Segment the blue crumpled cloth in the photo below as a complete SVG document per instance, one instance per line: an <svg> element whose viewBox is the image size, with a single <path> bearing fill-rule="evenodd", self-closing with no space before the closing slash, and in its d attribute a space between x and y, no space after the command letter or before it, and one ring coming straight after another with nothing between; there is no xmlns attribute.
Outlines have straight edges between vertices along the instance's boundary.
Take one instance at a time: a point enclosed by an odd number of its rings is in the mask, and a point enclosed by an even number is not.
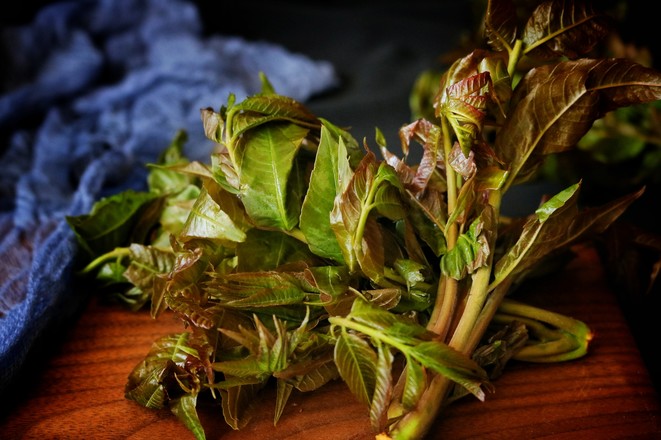
<svg viewBox="0 0 661 440"><path fill-rule="evenodd" d="M11 69L0 96L0 132L8 133L6 143L0 146L0 362L0 394L24 366L32 345L53 323L70 316L83 299L72 291L74 257L78 246L64 216L86 214L99 198L130 188L144 188L147 162L154 162L180 128L189 132L185 154L191 159L207 161L213 145L204 136L199 109L206 107L220 108L232 92L239 99L259 91L259 71L265 72L277 92L303 101L336 85L337 77L331 64L309 59L267 42L249 42L237 37L217 35L205 36L195 5L184 0L103 0L54 3L40 11L31 25L6 29L0 36L0 43L8 47Z"/></svg>

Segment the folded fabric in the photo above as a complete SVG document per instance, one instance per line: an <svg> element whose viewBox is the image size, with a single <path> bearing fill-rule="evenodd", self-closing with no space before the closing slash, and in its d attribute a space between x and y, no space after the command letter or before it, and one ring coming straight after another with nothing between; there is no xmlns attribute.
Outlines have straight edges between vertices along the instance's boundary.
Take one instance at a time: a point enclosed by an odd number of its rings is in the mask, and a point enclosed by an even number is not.
<svg viewBox="0 0 661 440"><path fill-rule="evenodd" d="M4 262L0 269L0 393L11 384L38 338L55 323L71 316L83 300L73 292L73 265L78 246L64 217L87 213L98 199L128 188L141 189L145 186L146 163L153 162L181 128L189 133L185 153L190 159L207 161L212 147L202 128L200 109L206 107L220 108L231 92L240 99L260 90L259 72L264 72L277 92L303 101L336 85L337 79L333 66L326 62L312 60L268 42L250 42L237 37L217 35L204 36L196 7L186 0L101 0L93 2L60 2L44 8L29 26L6 29L0 36L0 45L7 46L9 73L0 96L0 131L6 139L0 150L0 258Z"/></svg>

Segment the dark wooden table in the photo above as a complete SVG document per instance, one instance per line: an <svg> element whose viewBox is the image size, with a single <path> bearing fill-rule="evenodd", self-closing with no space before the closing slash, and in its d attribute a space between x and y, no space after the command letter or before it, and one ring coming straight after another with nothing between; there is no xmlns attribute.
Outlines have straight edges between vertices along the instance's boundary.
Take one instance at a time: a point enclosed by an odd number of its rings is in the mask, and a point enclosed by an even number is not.
<svg viewBox="0 0 661 440"><path fill-rule="evenodd" d="M661 409L658 397L613 293L608 287L596 251L586 247L562 274L530 282L526 288L528 300L585 321L596 333L588 355L577 361L548 365L512 363L495 383L495 393L488 394L485 403L470 397L451 405L433 427L430 439L642 439L661 439ZM43 368L32 378L33 385L26 396L1 396L15 402L9 414L0 421L0 439L193 439L192 435L167 411L150 411L124 398L123 389L128 373L144 357L153 341L161 335L182 330L181 323L168 316L153 321L146 312L135 313L92 300L55 354L44 361ZM310 394L294 394L277 427L272 426L274 390L267 390L258 406L256 416L244 430L234 432L225 425L219 407L205 407L200 414L209 439L330 439L335 440L372 439L366 409L356 402L341 381Z"/></svg>

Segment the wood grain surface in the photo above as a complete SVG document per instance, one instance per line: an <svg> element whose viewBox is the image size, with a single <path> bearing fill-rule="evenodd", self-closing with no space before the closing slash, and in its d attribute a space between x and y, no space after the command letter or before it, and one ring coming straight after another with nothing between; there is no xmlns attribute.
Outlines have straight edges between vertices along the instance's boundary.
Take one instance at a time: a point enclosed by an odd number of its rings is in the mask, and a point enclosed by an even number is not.
<svg viewBox="0 0 661 440"><path fill-rule="evenodd" d="M528 282L523 299L585 321L596 334L588 355L580 360L550 365L510 363L484 403L468 397L446 408L431 431L429 439L661 439L661 410L659 399L614 296L605 283L603 269L593 248L582 249L566 270L560 274ZM156 411L143 408L123 397L124 385L129 372L144 356L155 339L165 334L182 330L181 322L168 315L153 321L146 312L134 313L92 300L64 340L31 376L27 395L1 396L13 402L9 411L0 421L0 439L193 439L191 435L168 410ZM274 389L267 389L257 403L255 416L245 429L233 431L224 422L218 405L202 402L200 412L209 439L241 440L246 439L305 439L354 440L373 439L366 409L355 400L342 382L335 382L313 393L294 393L279 423L273 427Z"/></svg>

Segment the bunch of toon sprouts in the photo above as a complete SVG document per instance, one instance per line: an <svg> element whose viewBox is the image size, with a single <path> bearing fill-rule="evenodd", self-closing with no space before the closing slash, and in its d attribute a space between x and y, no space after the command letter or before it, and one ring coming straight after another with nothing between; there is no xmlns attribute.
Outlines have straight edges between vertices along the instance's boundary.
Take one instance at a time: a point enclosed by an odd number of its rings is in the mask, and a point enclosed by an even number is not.
<svg viewBox="0 0 661 440"><path fill-rule="evenodd" d="M184 321L185 331L160 338L129 376L125 396L149 408L168 407L200 439L206 436L195 407L202 392L220 400L225 421L236 430L249 423L251 400L271 381L277 389L275 424L293 391L310 392L339 377L367 408L375 435L382 438L413 439L424 437L444 405L469 393L481 400L509 359L552 363L584 356L592 333L583 322L515 301L506 295L544 262L610 225L643 190L595 208L578 207L579 182L548 198L529 217L505 218L500 213L504 193L531 178L546 156L574 148L596 119L616 108L661 98L661 74L628 60L584 57L608 33L605 18L578 1L547 1L540 4L522 26L517 22L512 2L496 0L488 2L483 29L490 49L477 49L453 63L442 77L432 117L411 122L400 129L402 158L389 150L378 128L373 147L366 139L360 144L348 131L312 114L303 104L275 92L264 75L262 92L237 103L232 95L220 110L202 109L204 133L219 145L208 164L188 161L181 153L187 135L180 132L149 172L147 191L130 190L99 201L88 214L67 219L91 261L84 270L136 310L148 305L154 318L169 309ZM422 151L420 160L410 164L409 152L418 146ZM522 74L520 61L531 68Z"/></svg>

